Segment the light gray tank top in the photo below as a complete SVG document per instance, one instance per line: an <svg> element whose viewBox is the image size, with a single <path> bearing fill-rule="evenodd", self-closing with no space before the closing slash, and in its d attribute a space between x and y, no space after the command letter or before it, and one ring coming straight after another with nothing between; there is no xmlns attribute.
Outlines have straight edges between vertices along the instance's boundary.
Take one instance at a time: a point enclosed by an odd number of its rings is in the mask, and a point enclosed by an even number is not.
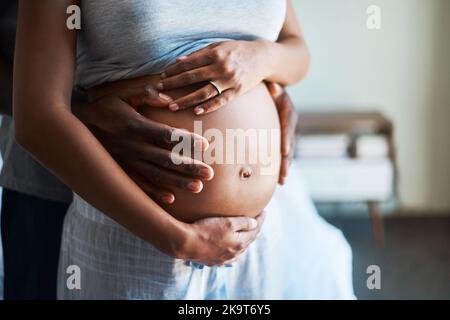
<svg viewBox="0 0 450 320"><path fill-rule="evenodd" d="M77 84L85 89L102 83L144 75L160 73L178 57L189 54L215 42L227 40L249 40L264 39L273 41L277 39L285 18L286 8L286 0L152 0L81 0L82 23L78 38L77 59Z"/></svg>

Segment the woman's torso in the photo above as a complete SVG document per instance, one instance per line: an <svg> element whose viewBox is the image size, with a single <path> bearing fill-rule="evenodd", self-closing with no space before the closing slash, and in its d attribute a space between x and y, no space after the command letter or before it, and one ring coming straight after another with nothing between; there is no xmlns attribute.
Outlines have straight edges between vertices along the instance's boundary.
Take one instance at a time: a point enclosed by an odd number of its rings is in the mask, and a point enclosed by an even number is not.
<svg viewBox="0 0 450 320"><path fill-rule="evenodd" d="M215 42L232 39L254 40L259 39L276 40L284 19L285 1L276 0L222 1L169 1L153 0L115 1L97 0L82 3L83 24L79 40L77 83L87 88L107 82L138 77L143 75L160 73L179 56L188 54ZM206 116L196 117L191 110L174 113L170 111L146 107L141 109L142 114L147 117L177 127L194 131L195 121L201 125L203 134L210 128L222 134L223 152L222 163L211 163L215 173L214 180L205 183L203 191L195 195L186 190L174 190L176 198L175 204L163 207L180 220L191 221L208 216L229 215L257 215L270 200L278 179L280 152L279 120L272 100L265 86L261 84L246 94L235 99L220 110ZM167 93L175 98L194 89L185 88ZM133 81L133 85L155 80L154 76ZM233 150L235 156L231 162L225 156ZM235 141L233 147L225 147L229 138Z"/></svg>

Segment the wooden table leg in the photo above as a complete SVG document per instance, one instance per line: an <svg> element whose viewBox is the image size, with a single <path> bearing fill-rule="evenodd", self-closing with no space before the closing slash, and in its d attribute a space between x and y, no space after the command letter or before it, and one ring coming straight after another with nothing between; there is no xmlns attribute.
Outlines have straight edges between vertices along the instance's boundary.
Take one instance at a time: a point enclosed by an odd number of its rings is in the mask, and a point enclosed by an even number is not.
<svg viewBox="0 0 450 320"><path fill-rule="evenodd" d="M369 214L371 222L373 235L376 243L379 248L383 248L384 246L384 227L383 218L380 211L378 202L369 201L368 204Z"/></svg>

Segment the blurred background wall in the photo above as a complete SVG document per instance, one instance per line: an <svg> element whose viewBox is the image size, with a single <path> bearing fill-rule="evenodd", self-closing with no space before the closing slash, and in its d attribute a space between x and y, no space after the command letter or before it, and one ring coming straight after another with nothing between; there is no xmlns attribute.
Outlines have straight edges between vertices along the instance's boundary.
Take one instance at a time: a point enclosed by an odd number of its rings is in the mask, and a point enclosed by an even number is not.
<svg viewBox="0 0 450 320"><path fill-rule="evenodd" d="M450 1L446 0L321 0L294 0L296 10L303 27L312 55L312 66L309 76L301 85L293 86L289 90L298 109L304 111L325 111L332 110L359 111L374 110L382 112L394 122L396 131L396 143L400 176L399 184L401 205L410 212L449 212L450 206L450 21ZM366 26L367 15L366 10L371 4L381 7L381 30L369 30Z"/></svg>

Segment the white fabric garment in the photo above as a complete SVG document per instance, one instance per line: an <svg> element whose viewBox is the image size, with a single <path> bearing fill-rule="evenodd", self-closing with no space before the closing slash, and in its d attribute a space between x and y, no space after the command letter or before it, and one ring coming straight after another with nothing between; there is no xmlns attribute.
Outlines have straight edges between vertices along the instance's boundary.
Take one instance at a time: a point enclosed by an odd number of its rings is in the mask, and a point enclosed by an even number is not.
<svg viewBox="0 0 450 320"><path fill-rule="evenodd" d="M299 165L295 161L290 169L286 185L277 189L272 200L267 208L267 217L260 237L248 250L240 260L230 271L230 278L228 284L228 292L231 297L241 299L355 299L352 281L352 254L351 249L341 231L329 224L322 218L318 214L307 189Z"/></svg>
<svg viewBox="0 0 450 320"><path fill-rule="evenodd" d="M65 223L60 262L58 293L60 299L354 299L351 271L351 250L340 231L326 223L317 213L312 203L302 179L300 172L294 164L291 170L287 185L278 189L267 209L267 217L261 234L242 257L229 268L219 267L198 269L192 267L184 261L167 256L133 235L98 211L76 200L69 210ZM71 265L78 265L81 271L81 290L68 290L66 286L66 268Z"/></svg>

